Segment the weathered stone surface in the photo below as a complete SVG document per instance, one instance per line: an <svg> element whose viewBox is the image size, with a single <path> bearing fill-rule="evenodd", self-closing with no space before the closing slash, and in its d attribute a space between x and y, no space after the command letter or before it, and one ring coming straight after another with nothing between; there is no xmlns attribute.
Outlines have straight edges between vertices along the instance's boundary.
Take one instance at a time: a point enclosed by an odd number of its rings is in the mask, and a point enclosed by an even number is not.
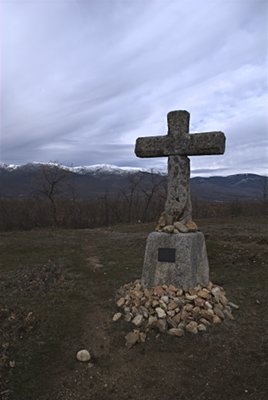
<svg viewBox="0 0 268 400"><path fill-rule="evenodd" d="M192 209L191 205L189 179L190 177L190 164L187 156L195 155L223 154L225 147L225 135L221 132L213 132L194 134L189 134L189 126L190 114L186 111L170 111L167 116L168 124L168 134L164 136L138 138L136 142L135 152L138 157L153 157L168 156L168 194L165 206L166 219L166 224L171 224L175 221L180 221L184 223L191 220L191 215Z"/></svg>
<svg viewBox="0 0 268 400"><path fill-rule="evenodd" d="M153 232L148 236L146 247L143 271L141 283L143 287L152 287L167 284L172 284L185 290L195 287L199 283L206 286L209 281L209 270L204 235L200 232L171 235L163 233ZM158 248L172 248L176 249L176 256L175 263L169 262L162 262L158 261Z"/></svg>

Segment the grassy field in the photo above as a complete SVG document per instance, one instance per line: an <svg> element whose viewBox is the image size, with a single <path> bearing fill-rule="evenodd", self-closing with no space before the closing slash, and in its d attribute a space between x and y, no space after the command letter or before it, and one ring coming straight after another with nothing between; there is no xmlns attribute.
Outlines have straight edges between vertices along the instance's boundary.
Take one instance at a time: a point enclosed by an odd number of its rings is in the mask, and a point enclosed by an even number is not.
<svg viewBox="0 0 268 400"><path fill-rule="evenodd" d="M235 319L213 328L209 332L195 336L189 334L182 338L161 335L127 350L124 337L131 329L131 325L123 321L112 323L112 316L116 309L114 300L116 292L122 284L140 278L147 234L153 230L153 225L145 224L115 226L111 228L87 230L40 230L6 233L0 233L0 400L72 400L137 399L141 397L145 400L238 399L263 400L268 396L267 308L268 290L268 245L267 220L241 219L196 221L206 236L211 280L224 287L230 300L240 305L240 309L235 312ZM81 364L76 361L76 352L84 347L89 349L93 357L92 364Z"/></svg>

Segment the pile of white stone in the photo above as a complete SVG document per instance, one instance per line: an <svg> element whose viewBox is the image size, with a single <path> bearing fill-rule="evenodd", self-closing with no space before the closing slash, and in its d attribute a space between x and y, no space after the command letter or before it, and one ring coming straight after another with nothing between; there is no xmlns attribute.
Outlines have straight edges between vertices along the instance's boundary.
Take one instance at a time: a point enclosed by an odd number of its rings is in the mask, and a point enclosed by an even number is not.
<svg viewBox="0 0 268 400"><path fill-rule="evenodd" d="M113 316L113 322L123 319L133 325L134 330L126 336L126 345L131 348L135 343L146 341L147 333L151 330L162 333L167 333L174 336L181 337L187 332L194 334L201 332L205 332L210 326L220 324L225 318L233 320L232 309L239 309L236 304L229 302L222 287L216 285L211 282L205 287L198 285L194 288L187 291L179 289L172 285L164 285L151 288L142 288L140 280L124 285L119 289L116 301L117 306L119 310Z"/></svg>

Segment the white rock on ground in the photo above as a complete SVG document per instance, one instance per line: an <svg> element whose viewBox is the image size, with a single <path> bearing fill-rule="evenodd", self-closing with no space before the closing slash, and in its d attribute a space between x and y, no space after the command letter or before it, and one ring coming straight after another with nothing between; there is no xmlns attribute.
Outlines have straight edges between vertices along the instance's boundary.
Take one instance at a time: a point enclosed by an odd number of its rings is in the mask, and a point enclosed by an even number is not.
<svg viewBox="0 0 268 400"><path fill-rule="evenodd" d="M91 356L88 350L84 349L83 349L79 351L78 351L76 355L77 360L81 362L86 362L90 360L91 358Z"/></svg>

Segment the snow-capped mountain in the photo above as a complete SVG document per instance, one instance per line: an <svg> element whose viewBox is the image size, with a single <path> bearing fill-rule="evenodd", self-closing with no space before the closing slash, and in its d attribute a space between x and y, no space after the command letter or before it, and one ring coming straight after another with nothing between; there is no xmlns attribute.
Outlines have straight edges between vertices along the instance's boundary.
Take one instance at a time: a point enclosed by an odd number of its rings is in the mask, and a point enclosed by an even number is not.
<svg viewBox="0 0 268 400"><path fill-rule="evenodd" d="M67 166L61 164L49 162L47 163L39 162L27 163L29 164L20 165L0 163L0 169L9 171L38 168L46 166L57 167L64 170L67 170L74 173L83 175L88 174L92 174L96 175L101 174L113 174L124 175L133 174L141 172L149 173L153 172L154 173L164 174L163 171L153 170L148 170L143 168L127 167L121 167L113 165L107 164L98 164L86 166L77 166L73 167Z"/></svg>
<svg viewBox="0 0 268 400"><path fill-rule="evenodd" d="M79 166L71 167L53 163L44 163L36 162L23 165L11 165L0 163L0 197L26 197L34 195L38 195L38 191L44 177L42 171L44 167L50 167L68 172L62 183L61 195L69 196L75 192L77 198L85 199L102 196L103 194L108 192L117 195L121 190L127 191L133 183L133 179L139 183L137 187L141 190L146 191L153 184L158 182L162 184L166 181L166 175L163 171L147 170L139 168L121 167L105 164L101 164L86 166ZM261 176L253 174L238 174L225 177L217 176L205 178L206 177L196 177L191 180L191 186L192 196L199 199L212 201L247 200L251 200L264 199L268 197L268 177Z"/></svg>

